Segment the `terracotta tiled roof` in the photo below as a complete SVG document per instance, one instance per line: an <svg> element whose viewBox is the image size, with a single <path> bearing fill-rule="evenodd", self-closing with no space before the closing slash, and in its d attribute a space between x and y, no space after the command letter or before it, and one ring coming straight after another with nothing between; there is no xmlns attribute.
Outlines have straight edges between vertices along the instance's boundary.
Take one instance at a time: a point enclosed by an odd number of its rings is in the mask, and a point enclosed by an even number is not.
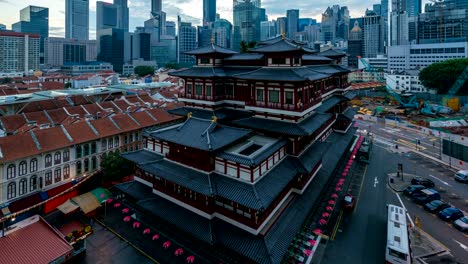
<svg viewBox="0 0 468 264"><path fill-rule="evenodd" d="M121 115L116 115L112 117L112 118L122 130L123 131L127 132L128 131L132 131L137 129L140 128L140 125L135 122L132 118L125 114L119 114Z"/></svg>
<svg viewBox="0 0 468 264"><path fill-rule="evenodd" d="M0 254L2 257L2 262L12 264L39 263L50 263L60 257L71 253L73 248L51 227L44 220L40 219L40 220L23 228L17 230L4 237L0 238Z"/></svg>
<svg viewBox="0 0 468 264"><path fill-rule="evenodd" d="M100 137L106 137L114 135L119 134L121 131L110 118L104 118L100 119L91 121L90 122L93 126L99 133Z"/></svg>
<svg viewBox="0 0 468 264"><path fill-rule="evenodd" d="M89 104L89 102L84 96L80 95L74 95L76 96L71 96L70 99L74 104L75 106L80 105Z"/></svg>
<svg viewBox="0 0 468 264"><path fill-rule="evenodd" d="M54 122L54 124L61 124L68 116L64 110L63 108L59 108L55 109L49 110L47 112L50 117Z"/></svg>
<svg viewBox="0 0 468 264"><path fill-rule="evenodd" d="M11 161L26 157L35 155L39 153L39 151L30 133L27 133L14 135L0 138L0 149L3 156L2 161L4 162Z"/></svg>
<svg viewBox="0 0 468 264"><path fill-rule="evenodd" d="M126 111L127 107L131 106L123 100L114 100L113 102L121 109L123 110L121 111Z"/></svg>
<svg viewBox="0 0 468 264"><path fill-rule="evenodd" d="M102 112L100 113L104 112L100 107L95 104L86 104L88 105L83 105L83 106L90 114L95 115L96 115L97 112Z"/></svg>
<svg viewBox="0 0 468 264"><path fill-rule="evenodd" d="M81 121L68 125L64 125L65 128L73 139L73 143L78 144L94 140L98 138L99 138L99 136L95 134L91 127L90 127L86 121Z"/></svg>
<svg viewBox="0 0 468 264"><path fill-rule="evenodd" d="M67 107L65 107L68 112L72 115L78 114L81 117L85 116L86 114L85 110L79 105L75 106Z"/></svg>
<svg viewBox="0 0 468 264"><path fill-rule="evenodd" d="M42 110L49 110L58 108L57 101L54 99L50 100L40 101L37 102Z"/></svg>
<svg viewBox="0 0 468 264"><path fill-rule="evenodd" d="M133 103L139 103L140 105L144 103L140 100L139 99L137 96L138 95L132 95L130 96L126 96L125 99L130 102Z"/></svg>
<svg viewBox="0 0 468 264"><path fill-rule="evenodd" d="M184 106L184 103L180 102L168 102L164 108L168 110L174 109L177 108Z"/></svg>
<svg viewBox="0 0 468 264"><path fill-rule="evenodd" d="M179 120L183 119L185 117L179 116L178 116L168 113L166 110L162 109L151 109L147 111L149 113L158 120L158 123L164 123L172 121Z"/></svg>
<svg viewBox="0 0 468 264"><path fill-rule="evenodd" d="M0 122L2 126L6 133L12 133L18 129L26 123L26 121L22 115L13 115L11 116L4 116L0 117Z"/></svg>
<svg viewBox="0 0 468 264"><path fill-rule="evenodd" d="M154 126L157 121L146 111L142 111L140 112L128 113L135 119L136 119L141 126L145 127Z"/></svg>
<svg viewBox="0 0 468 264"><path fill-rule="evenodd" d="M62 128L60 126L54 127L46 129L40 129L32 131L36 137L41 147L40 152L47 152L51 151L68 146L70 146L74 143L68 139Z"/></svg>
<svg viewBox="0 0 468 264"><path fill-rule="evenodd" d="M49 123L47 124L51 124L51 122L50 120L43 111L38 111L36 112L32 112L23 114L26 116L26 117L28 121L35 122L37 123L37 125Z"/></svg>
<svg viewBox="0 0 468 264"><path fill-rule="evenodd" d="M42 89L45 90L58 90L65 89L65 84L61 82L50 81L48 82L41 82Z"/></svg>

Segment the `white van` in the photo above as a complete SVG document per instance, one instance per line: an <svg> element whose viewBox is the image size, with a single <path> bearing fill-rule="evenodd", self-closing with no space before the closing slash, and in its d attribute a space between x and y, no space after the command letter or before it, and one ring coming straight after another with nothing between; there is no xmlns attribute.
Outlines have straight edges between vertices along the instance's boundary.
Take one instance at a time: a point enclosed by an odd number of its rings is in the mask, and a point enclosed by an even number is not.
<svg viewBox="0 0 468 264"><path fill-rule="evenodd" d="M467 183L468 181L468 170L461 170L463 171L458 171L455 175L455 180L461 182Z"/></svg>

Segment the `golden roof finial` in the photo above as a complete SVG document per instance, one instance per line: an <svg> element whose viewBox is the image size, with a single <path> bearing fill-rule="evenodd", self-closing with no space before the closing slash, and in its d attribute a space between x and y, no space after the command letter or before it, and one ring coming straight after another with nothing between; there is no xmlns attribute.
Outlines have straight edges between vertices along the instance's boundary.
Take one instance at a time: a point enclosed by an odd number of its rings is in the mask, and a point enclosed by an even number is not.
<svg viewBox="0 0 468 264"><path fill-rule="evenodd" d="M188 118L191 118L192 116L192 112L189 112L187 115Z"/></svg>
<svg viewBox="0 0 468 264"><path fill-rule="evenodd" d="M286 35L284 31L281 33L281 38L284 39L286 38Z"/></svg>
<svg viewBox="0 0 468 264"><path fill-rule="evenodd" d="M218 117L217 116L213 116L212 118L212 122L217 123L218 119Z"/></svg>
<svg viewBox="0 0 468 264"><path fill-rule="evenodd" d="M211 44L215 44L215 38L213 36L211 39Z"/></svg>

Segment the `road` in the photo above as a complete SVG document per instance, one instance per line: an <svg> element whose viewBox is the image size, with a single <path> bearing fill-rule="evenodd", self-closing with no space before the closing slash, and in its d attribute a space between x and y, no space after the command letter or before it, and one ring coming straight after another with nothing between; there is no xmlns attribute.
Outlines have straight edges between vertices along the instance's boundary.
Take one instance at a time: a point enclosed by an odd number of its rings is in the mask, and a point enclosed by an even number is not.
<svg viewBox="0 0 468 264"><path fill-rule="evenodd" d="M441 193L443 197L454 191L461 199L453 205L466 205L465 201L468 197L466 185L461 184L452 180L453 171L412 152L402 153L393 153L393 138L385 138L386 132L379 127L371 128L379 140L375 142L370 161L363 179L361 193L353 213L348 219L344 218L335 239L329 242L321 263L331 264L336 263L382 263L384 259L384 253L386 241L386 223L387 219L386 204L390 203L400 205L398 198L386 183L388 173L395 173L399 163L403 164L404 170L409 173L420 175L432 175L432 179L439 187L446 188L446 192ZM411 201L401 198L411 217L416 215L420 217L422 224L422 229L446 246L454 257L462 264L468 253L463 247L468 245L466 236L449 225L428 213ZM425 142L431 142L429 138L421 139ZM396 134L397 140L400 135ZM438 150L434 147L433 152ZM410 179L406 178L409 183Z"/></svg>

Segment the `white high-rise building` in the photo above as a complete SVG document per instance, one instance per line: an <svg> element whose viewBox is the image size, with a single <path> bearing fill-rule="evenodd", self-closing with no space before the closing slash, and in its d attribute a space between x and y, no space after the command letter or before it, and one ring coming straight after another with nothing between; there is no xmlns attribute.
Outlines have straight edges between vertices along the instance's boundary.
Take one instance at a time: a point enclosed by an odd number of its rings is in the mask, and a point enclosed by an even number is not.
<svg viewBox="0 0 468 264"><path fill-rule="evenodd" d="M21 72L28 74L32 71L39 69L40 36L39 34L32 34L4 31L0 31L0 72Z"/></svg>
<svg viewBox="0 0 468 264"><path fill-rule="evenodd" d="M65 0L65 35L67 39L88 40L89 38L89 0Z"/></svg>

